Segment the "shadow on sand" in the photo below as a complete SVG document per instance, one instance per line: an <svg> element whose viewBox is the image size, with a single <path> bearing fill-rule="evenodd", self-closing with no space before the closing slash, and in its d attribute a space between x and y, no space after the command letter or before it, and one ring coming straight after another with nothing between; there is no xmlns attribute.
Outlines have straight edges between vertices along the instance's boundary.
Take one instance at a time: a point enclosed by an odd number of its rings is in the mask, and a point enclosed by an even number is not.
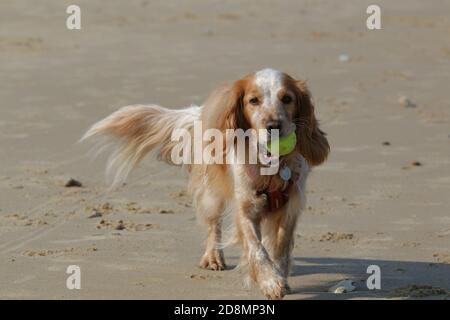
<svg viewBox="0 0 450 320"><path fill-rule="evenodd" d="M294 265L292 269L290 278L291 294L285 298L294 299L298 298L307 299L338 299L397 298L444 299L449 298L450 282L450 264L406 261L398 261L376 260L341 258L294 258ZM368 290L366 283L367 279L371 274L365 273L369 265L378 265L381 270L381 290ZM344 279L350 279L355 282L356 290L345 294L334 294L328 292L329 288ZM447 294L437 295L431 290L426 287L422 290L418 290L411 285L424 286L430 286L446 290ZM397 289L406 287L410 288L401 292Z"/></svg>

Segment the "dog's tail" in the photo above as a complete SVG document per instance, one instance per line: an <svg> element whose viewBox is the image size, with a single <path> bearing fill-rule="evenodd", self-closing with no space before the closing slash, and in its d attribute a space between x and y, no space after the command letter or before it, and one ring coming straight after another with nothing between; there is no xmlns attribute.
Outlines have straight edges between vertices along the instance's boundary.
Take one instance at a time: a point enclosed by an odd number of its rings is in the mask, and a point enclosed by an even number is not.
<svg viewBox="0 0 450 320"><path fill-rule="evenodd" d="M108 162L107 169L107 175L113 174L113 185L123 182L133 168L151 151L155 150L157 155L157 159L166 162L170 164L174 164L171 158L172 149L180 142L171 140L172 134L175 129L183 129L188 130L191 134L194 126L194 121L200 120L201 107L194 106L184 109L174 110L155 105L134 105L124 107L113 113L104 119L93 125L85 134L80 141L92 138L112 138L113 143L116 147ZM104 141L101 141L101 147L105 146Z"/></svg>

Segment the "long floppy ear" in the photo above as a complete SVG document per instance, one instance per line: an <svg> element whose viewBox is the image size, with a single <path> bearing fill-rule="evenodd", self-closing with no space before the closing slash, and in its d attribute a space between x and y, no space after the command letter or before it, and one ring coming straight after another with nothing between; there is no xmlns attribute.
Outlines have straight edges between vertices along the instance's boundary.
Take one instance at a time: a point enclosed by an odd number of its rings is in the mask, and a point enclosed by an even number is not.
<svg viewBox="0 0 450 320"><path fill-rule="evenodd" d="M224 86L217 89L212 92L204 104L203 123L205 129L214 128L224 131L228 129L247 129L248 125L243 113L243 101L245 80L238 80L232 85Z"/></svg>
<svg viewBox="0 0 450 320"><path fill-rule="evenodd" d="M296 119L297 131L297 146L300 152L305 158L311 166L317 166L324 162L329 154L330 148L326 135L319 127L314 111L314 106L312 102L311 95L304 81L296 81L297 93L297 115Z"/></svg>
<svg viewBox="0 0 450 320"><path fill-rule="evenodd" d="M246 81L243 79L235 82L234 84L221 87L212 92L203 105L202 119L203 129L217 129L221 131L223 135L223 143L222 156L225 164L225 162L231 148L230 147L234 145L234 140L228 140L227 130L247 129L248 125L243 112L243 99L245 92L245 87ZM214 155L219 157L219 155Z"/></svg>

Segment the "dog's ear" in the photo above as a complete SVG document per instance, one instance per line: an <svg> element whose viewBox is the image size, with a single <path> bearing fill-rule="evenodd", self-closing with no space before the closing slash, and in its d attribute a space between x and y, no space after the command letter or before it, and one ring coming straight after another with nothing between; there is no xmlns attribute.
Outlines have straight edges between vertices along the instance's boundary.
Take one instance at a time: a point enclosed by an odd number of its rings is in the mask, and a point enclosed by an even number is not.
<svg viewBox="0 0 450 320"><path fill-rule="evenodd" d="M231 85L221 87L212 92L204 104L204 116L203 120L206 128L215 128L224 131L228 129L247 129L248 125L243 112L243 99L245 92L245 80L239 80Z"/></svg>
<svg viewBox="0 0 450 320"><path fill-rule="evenodd" d="M314 107L310 93L304 81L295 81L297 99L297 113L295 121L297 128L297 147L299 151L311 166L317 166L324 162L329 154L330 148L326 135L319 127L314 111Z"/></svg>
<svg viewBox="0 0 450 320"><path fill-rule="evenodd" d="M230 146L234 145L234 141L227 140L227 130L247 129L247 125L245 119L243 111L243 99L245 92L245 88L243 80L239 80L231 85L226 85L218 88L211 93L204 103L201 118L202 116L202 122L203 130L212 129L217 129L223 133L223 155L225 164L225 158L230 150Z"/></svg>

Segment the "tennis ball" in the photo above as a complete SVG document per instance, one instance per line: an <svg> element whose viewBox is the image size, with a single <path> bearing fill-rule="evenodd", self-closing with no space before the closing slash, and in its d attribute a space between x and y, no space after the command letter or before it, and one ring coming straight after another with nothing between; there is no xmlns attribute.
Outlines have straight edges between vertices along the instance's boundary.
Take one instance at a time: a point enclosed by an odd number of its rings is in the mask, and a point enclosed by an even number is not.
<svg viewBox="0 0 450 320"><path fill-rule="evenodd" d="M295 148L297 141L296 133L295 130L291 130L293 131L288 135L284 137L282 137L277 140L273 141L269 141L267 145L267 150L272 153L275 153L272 151L277 151L271 148L275 148L278 141L279 146L279 150L278 155L282 156L286 155L292 152Z"/></svg>

